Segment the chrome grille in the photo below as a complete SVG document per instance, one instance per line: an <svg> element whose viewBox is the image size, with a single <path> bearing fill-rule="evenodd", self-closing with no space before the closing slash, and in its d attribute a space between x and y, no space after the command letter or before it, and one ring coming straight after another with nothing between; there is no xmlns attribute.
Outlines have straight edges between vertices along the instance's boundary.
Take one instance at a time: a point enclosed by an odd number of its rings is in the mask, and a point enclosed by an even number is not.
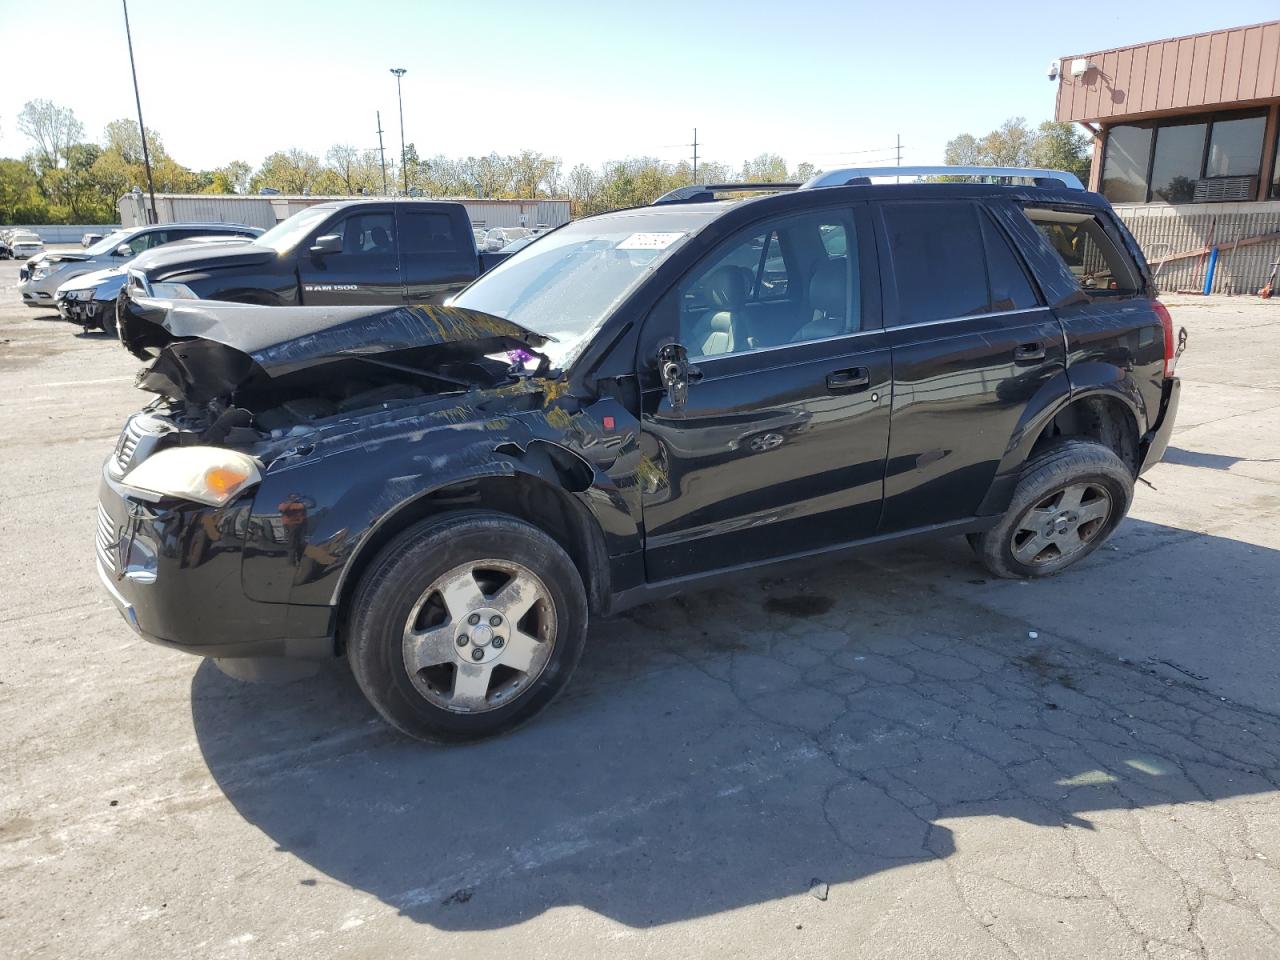
<svg viewBox="0 0 1280 960"><path fill-rule="evenodd" d="M117 572L117 567L115 555L113 548L118 540L116 525L103 506L99 503L97 511L96 548L97 556L107 570L113 573Z"/></svg>
<svg viewBox="0 0 1280 960"><path fill-rule="evenodd" d="M129 419L117 443L113 457L113 472L118 476L123 476L128 469L137 450L138 443L147 432L142 428L142 419L136 416Z"/></svg>

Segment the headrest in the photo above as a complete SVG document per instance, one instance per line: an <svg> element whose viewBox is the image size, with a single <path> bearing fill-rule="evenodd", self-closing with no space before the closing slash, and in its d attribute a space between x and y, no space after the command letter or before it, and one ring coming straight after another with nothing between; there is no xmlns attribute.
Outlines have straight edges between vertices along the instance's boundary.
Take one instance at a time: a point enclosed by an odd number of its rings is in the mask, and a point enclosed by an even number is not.
<svg viewBox="0 0 1280 960"><path fill-rule="evenodd" d="M844 317L847 303L846 288L847 261L845 257L827 259L816 267L811 277L809 285L809 300L812 308L820 311L829 317Z"/></svg>
<svg viewBox="0 0 1280 960"><path fill-rule="evenodd" d="M739 267L727 265L713 270L704 281L709 296L715 306L721 309L737 309L746 303L749 283L747 272Z"/></svg>

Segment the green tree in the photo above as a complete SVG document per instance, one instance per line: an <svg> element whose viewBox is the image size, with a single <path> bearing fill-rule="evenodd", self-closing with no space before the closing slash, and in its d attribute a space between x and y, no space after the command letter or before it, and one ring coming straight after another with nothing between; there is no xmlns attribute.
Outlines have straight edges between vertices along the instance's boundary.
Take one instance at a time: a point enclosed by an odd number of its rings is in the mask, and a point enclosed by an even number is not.
<svg viewBox="0 0 1280 960"><path fill-rule="evenodd" d="M322 169L319 157L296 148L291 148L268 156L250 180L249 186L251 191L255 192L264 187L269 187L287 194L302 194L312 189Z"/></svg>
<svg viewBox="0 0 1280 960"><path fill-rule="evenodd" d="M202 187L201 192L212 194L242 194L247 191L252 169L248 163L240 160L235 160L211 172L207 183Z"/></svg>
<svg viewBox="0 0 1280 960"><path fill-rule="evenodd" d="M47 203L39 192L36 176L30 165L22 160L6 158L0 160L0 223L43 223L47 214Z"/></svg>
<svg viewBox="0 0 1280 960"><path fill-rule="evenodd" d="M975 165L1058 169L1074 173L1084 182L1088 180L1092 142L1089 137L1077 131L1071 124L1044 121L1034 131L1028 127L1024 118L1017 117L1007 120L998 128L979 138L967 133L961 134L947 143L944 154L946 163L950 165Z"/></svg>
<svg viewBox="0 0 1280 960"><path fill-rule="evenodd" d="M34 156L39 169L44 170L54 169L62 165L67 156L68 149L83 138L84 128L71 109L60 106L47 99L37 99L26 103L18 115L17 122L18 129L35 143Z"/></svg>
<svg viewBox="0 0 1280 960"><path fill-rule="evenodd" d="M1035 142L1030 153L1031 165L1042 168L1064 170L1075 174L1082 182L1087 183L1090 173L1093 143L1091 138L1072 124L1064 122L1045 121L1039 125Z"/></svg>
<svg viewBox="0 0 1280 960"><path fill-rule="evenodd" d="M128 118L112 121L105 126L103 139L105 148L109 150L115 150L128 164L142 164L144 160L142 148L142 139L137 122ZM150 160L153 164L167 155L160 137L153 130L148 130L146 140Z"/></svg>
<svg viewBox="0 0 1280 960"><path fill-rule="evenodd" d="M788 170L786 162L782 157L776 154L763 153L752 159L744 162L741 174L742 182L757 183L782 182L788 180Z"/></svg>

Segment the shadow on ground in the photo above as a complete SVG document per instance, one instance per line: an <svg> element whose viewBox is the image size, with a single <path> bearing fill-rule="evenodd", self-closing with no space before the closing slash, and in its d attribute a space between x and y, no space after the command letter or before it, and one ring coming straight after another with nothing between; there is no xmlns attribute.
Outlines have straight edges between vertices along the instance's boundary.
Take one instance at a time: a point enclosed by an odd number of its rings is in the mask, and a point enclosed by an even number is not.
<svg viewBox="0 0 1280 960"><path fill-rule="evenodd" d="M1265 793L1280 780L1280 722L1196 688L1063 641L1046 628L1031 640L1026 621L1008 613L1019 591L1033 590L1074 617L1097 616L1081 598L1090 566L1123 578L1134 557L1100 555L1079 571L1042 584L989 583L956 544L938 544L795 579L765 580L640 609L628 617L597 624L570 693L528 727L499 740L458 748L432 748L403 740L381 726L342 668L283 687L239 685L206 663L195 674L191 696L195 726L209 768L231 802L277 846L315 869L303 886L338 882L369 892L415 920L449 930L501 928L560 905L579 904L634 928L662 924L806 892L814 880L835 884L954 853L954 818L998 816L1044 827L1091 829L1091 813ZM1206 562L1262 564L1260 585L1280 580L1280 554L1222 538L1201 537ZM1128 543L1185 542L1186 532L1130 520Z"/></svg>

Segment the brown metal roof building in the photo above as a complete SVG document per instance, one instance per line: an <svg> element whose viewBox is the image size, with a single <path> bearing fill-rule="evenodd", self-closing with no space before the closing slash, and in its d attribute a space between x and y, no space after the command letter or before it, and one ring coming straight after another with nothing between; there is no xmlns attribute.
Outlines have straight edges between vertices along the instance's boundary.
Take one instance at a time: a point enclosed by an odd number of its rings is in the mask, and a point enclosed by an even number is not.
<svg viewBox="0 0 1280 960"><path fill-rule="evenodd" d="M1277 141L1280 131L1280 20L1262 24L1228 29L1062 58L1056 112L1057 120L1082 122L1097 133L1091 185L1116 202L1191 202L1280 199L1276 165Z"/></svg>
<svg viewBox="0 0 1280 960"><path fill-rule="evenodd" d="M1250 293L1264 280L1280 253L1280 60L1280 20L1276 21L1064 57L1058 61L1057 120L1081 123L1095 138L1089 187L1106 195L1143 245L1163 287ZM1217 247L1226 269L1205 272L1206 255Z"/></svg>

